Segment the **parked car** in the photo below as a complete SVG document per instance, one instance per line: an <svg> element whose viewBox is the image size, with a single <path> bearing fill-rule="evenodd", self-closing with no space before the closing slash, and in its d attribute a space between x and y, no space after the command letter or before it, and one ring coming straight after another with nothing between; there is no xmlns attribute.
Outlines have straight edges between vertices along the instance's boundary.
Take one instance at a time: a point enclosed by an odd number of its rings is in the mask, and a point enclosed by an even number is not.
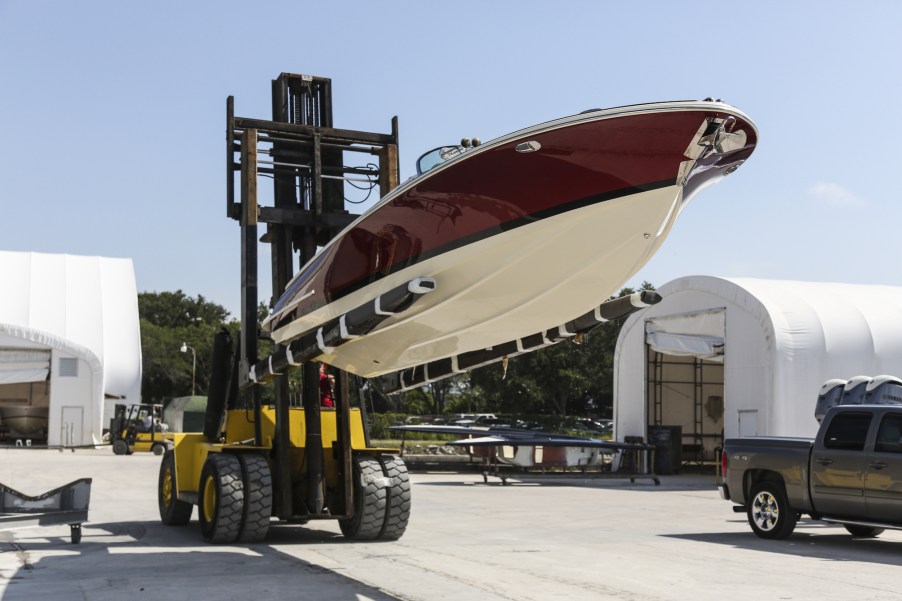
<svg viewBox="0 0 902 601"><path fill-rule="evenodd" d="M902 529L902 406L874 405L840 405L827 410L815 439L759 437L726 439L723 446L721 479L719 485L721 496L735 504L734 511L746 513L752 531L761 538L784 539L792 533L800 516L806 514L814 519L843 525L855 537L875 537L886 528Z"/></svg>

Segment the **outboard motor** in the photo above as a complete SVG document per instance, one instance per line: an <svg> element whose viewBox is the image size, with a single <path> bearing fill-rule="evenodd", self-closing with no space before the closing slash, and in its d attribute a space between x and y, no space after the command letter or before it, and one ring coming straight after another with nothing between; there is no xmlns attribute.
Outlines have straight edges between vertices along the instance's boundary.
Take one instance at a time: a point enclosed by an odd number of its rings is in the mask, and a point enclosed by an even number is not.
<svg viewBox="0 0 902 601"><path fill-rule="evenodd" d="M871 377L867 376L856 376L847 381L840 402L841 405L858 405L863 404L867 385L871 381Z"/></svg>
<svg viewBox="0 0 902 601"><path fill-rule="evenodd" d="M832 379L825 382L821 388L818 397L815 410L815 418L820 423L828 410L833 407L839 405L843 391L847 381L842 379Z"/></svg>
<svg viewBox="0 0 902 601"><path fill-rule="evenodd" d="M902 379L894 376L886 375L882 375L874 378L866 386L865 398L864 402L867 404L892 405L902 405Z"/></svg>

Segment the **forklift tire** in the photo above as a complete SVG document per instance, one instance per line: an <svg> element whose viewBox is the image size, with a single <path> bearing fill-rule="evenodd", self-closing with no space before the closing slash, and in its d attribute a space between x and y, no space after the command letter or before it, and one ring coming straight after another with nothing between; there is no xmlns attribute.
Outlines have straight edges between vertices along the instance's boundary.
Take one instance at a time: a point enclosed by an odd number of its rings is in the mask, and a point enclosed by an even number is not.
<svg viewBox="0 0 902 601"><path fill-rule="evenodd" d="M129 454L129 449L127 444L124 440L118 439L112 443L113 452L117 455L125 455Z"/></svg>
<svg viewBox="0 0 902 601"><path fill-rule="evenodd" d="M238 538L238 542L249 543L261 542L265 539L269 529L272 511L272 480L269 465L265 456L261 454L242 454L237 455L241 465L244 490L244 500L241 530Z"/></svg>
<svg viewBox="0 0 902 601"><path fill-rule="evenodd" d="M354 513L352 517L339 520L340 530L346 537L357 540L375 540L381 536L386 519L387 497L387 486L380 462L374 457L354 457Z"/></svg>
<svg viewBox="0 0 902 601"><path fill-rule="evenodd" d="M235 455L221 453L210 453L205 462L201 473L198 502L201 531L204 538L210 543L231 543L236 541L241 531L244 506L244 487L240 462Z"/></svg>
<svg viewBox="0 0 902 601"><path fill-rule="evenodd" d="M389 481L387 511L384 527L379 539L384 540L399 540L405 531L409 520L411 504L411 493L408 472L403 460L394 456L385 456L379 458L385 476Z"/></svg>
<svg viewBox="0 0 902 601"><path fill-rule="evenodd" d="M165 445L161 443L157 443L152 446L152 451L154 455L160 456L164 454L166 450Z"/></svg>
<svg viewBox="0 0 902 601"><path fill-rule="evenodd" d="M193 511L193 504L179 500L176 479L174 451L170 450L165 453L161 462L158 490L158 501L161 520L164 525L177 526L184 526L189 522Z"/></svg>

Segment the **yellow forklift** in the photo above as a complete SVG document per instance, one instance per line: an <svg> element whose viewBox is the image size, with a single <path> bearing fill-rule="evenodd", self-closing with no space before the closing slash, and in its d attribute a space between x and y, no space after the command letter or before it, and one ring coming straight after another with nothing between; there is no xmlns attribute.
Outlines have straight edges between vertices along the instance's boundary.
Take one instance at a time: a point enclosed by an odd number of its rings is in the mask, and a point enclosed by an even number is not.
<svg viewBox="0 0 902 601"><path fill-rule="evenodd" d="M241 334L235 342L225 329L214 337L204 432L167 434L158 480L158 502L162 523L174 526L188 524L196 504L202 536L211 543L256 542L264 539L272 522L297 523L327 519L338 520L343 535L360 540L395 540L405 532L410 512L410 485L406 468L396 450L370 446L363 408L350 408L347 373L335 374L335 408L321 408L318 359L324 345L339 345L338 327L319 328L275 349L271 356L259 362L258 351L257 242L271 243L273 296L278 297L293 276L293 264L309 262L317 250L357 217L344 210L343 177L359 174L359 168L344 167L343 153L361 152L379 157L378 171L373 171L382 195L398 184L397 121L393 119L391 135L332 129L330 79L282 73L273 83L273 121L235 117L232 96L227 101L227 216L239 222L241 231ZM418 296L404 285L342 316L345 332L362 335L376 327L387 312L409 306ZM263 173L274 180L273 207L260 207L257 201L257 175ZM287 370L294 368L302 370L301 406L291 401ZM274 388L273 401L262 402L260 385L267 381ZM240 196L235 200L236 172L240 173ZM258 221L268 226L262 239L258 234ZM267 154L271 160L257 162L258 152Z"/></svg>
<svg viewBox="0 0 902 601"><path fill-rule="evenodd" d="M162 455L166 449L163 434L166 428L162 421L162 405L156 404L136 404L130 405L116 404L114 412L114 416L111 421L110 440L114 453L118 455L129 455L135 452L152 452L156 455Z"/></svg>

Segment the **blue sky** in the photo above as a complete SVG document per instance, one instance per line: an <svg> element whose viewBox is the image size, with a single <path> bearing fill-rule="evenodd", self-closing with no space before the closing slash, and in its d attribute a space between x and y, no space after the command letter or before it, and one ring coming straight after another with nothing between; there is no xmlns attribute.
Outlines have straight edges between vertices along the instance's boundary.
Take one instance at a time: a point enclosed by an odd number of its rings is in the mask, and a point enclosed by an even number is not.
<svg viewBox="0 0 902 601"><path fill-rule="evenodd" d="M388 133L393 114L400 120L402 180L410 176L419 153L467 135L487 140L532 124L592 108L662 100L720 97L744 110L759 126L761 145L739 172L692 201L661 250L630 285L646 280L658 285L680 276L698 274L902 285L902 201L894 179L901 172L902 96L902 2L533 2L529 1L383 2L149 2L0 0L0 249L132 257L140 291L180 290L218 302L236 314L239 306L239 227L225 216L224 134L226 96L234 95L239 116L270 118L270 81L282 71L332 77L335 125L344 128Z"/></svg>

